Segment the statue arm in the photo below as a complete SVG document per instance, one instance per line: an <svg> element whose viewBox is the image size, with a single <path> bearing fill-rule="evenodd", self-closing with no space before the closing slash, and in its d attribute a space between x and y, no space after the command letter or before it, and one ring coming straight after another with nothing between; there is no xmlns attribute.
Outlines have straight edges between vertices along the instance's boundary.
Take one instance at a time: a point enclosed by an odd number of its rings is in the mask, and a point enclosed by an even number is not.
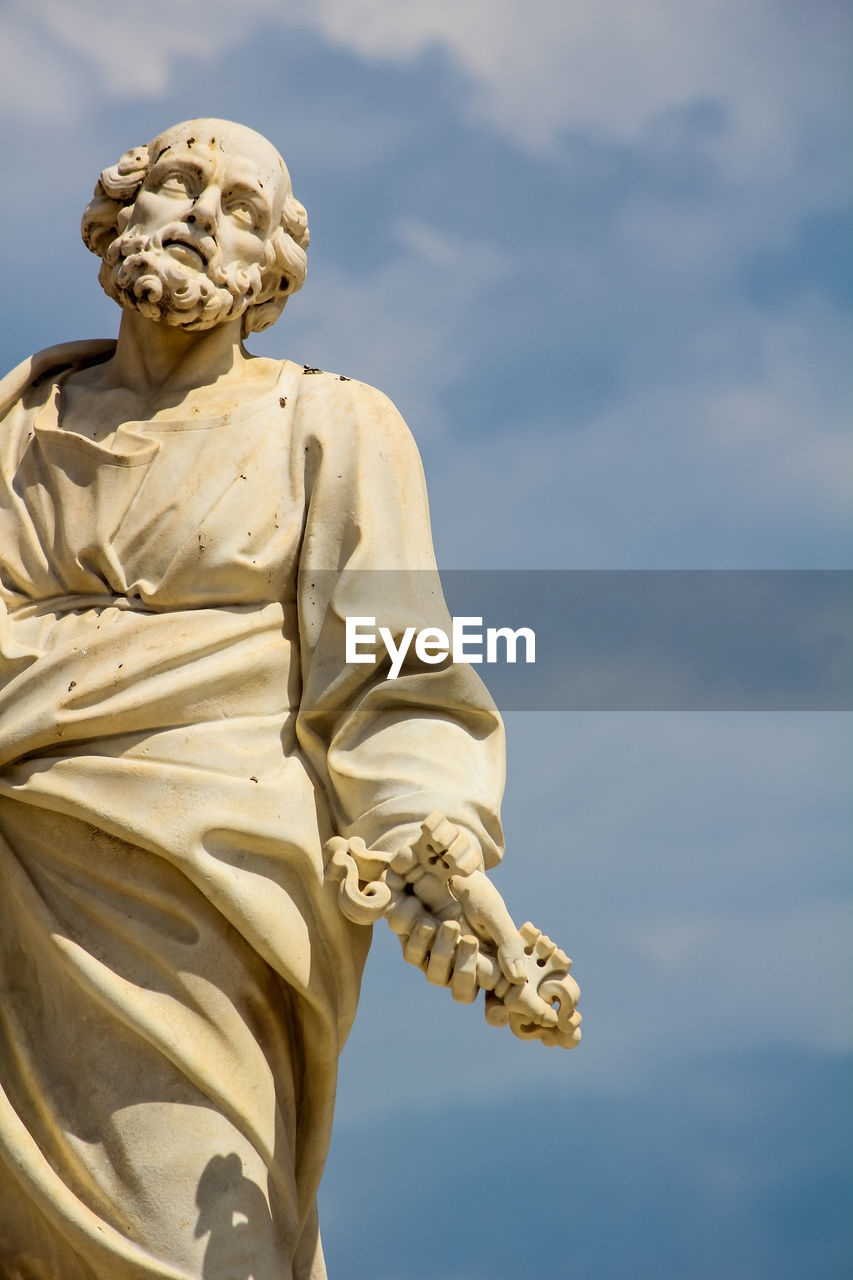
<svg viewBox="0 0 853 1280"><path fill-rule="evenodd" d="M346 837L360 837L382 863L419 834L423 819L439 808L467 835L487 866L495 865L503 852L499 808L504 782L504 739L500 716L479 677L468 665L429 665L418 660L412 646L397 679L389 679L390 660L377 634L383 624L399 643L408 628L451 627L433 555L425 482L417 449L398 412L382 394L364 385L315 374L305 378L299 402L301 441L295 452L305 459L307 512L299 575L302 699L298 722L299 740L328 799L334 830ZM370 663L346 663L346 617L376 618L377 643Z"/></svg>
<svg viewBox="0 0 853 1280"><path fill-rule="evenodd" d="M405 959L422 969L430 983L449 987L455 999L469 1003L484 989L487 1021L549 1045L571 1047L580 1040L577 986L569 975L569 957L529 922L517 928L499 893L483 871L497 862L503 849L498 812L504 778L504 739L499 715L481 681L467 664L427 665L409 656L396 679L390 679L388 654L377 646L373 662L345 663L345 618L374 618L398 640L409 627L450 626L434 562L424 479L416 448L394 407L379 393L358 384L322 385L319 375L299 404L309 430L299 454L306 459L308 507L299 582L303 691L297 734L328 800L335 835L326 845L327 878L339 883L339 906L352 921L366 926L383 915L400 938Z"/></svg>

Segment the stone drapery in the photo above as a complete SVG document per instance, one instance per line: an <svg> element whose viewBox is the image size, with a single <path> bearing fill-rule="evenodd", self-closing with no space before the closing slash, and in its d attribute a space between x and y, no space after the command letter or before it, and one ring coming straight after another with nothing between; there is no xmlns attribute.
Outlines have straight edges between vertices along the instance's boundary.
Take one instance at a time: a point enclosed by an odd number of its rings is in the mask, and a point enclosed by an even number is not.
<svg viewBox="0 0 853 1280"><path fill-rule="evenodd" d="M40 353L0 386L0 938L0 1263L63 1280L228 1276L325 1276L316 1219L316 1191L328 1146L338 1057L355 1012L367 932L345 921L323 876L322 844L331 835L362 836L380 860L410 838L425 815L438 807L479 843L488 867L499 859L503 742L498 714L470 667L408 663L397 681L387 680L381 664L345 665L344 616L375 616L393 628L447 624L432 553L424 482L416 449L393 405L368 386L283 362L276 388L222 418L122 424L111 441L95 441L62 427L62 385L71 370L109 356L113 344L78 343Z"/></svg>

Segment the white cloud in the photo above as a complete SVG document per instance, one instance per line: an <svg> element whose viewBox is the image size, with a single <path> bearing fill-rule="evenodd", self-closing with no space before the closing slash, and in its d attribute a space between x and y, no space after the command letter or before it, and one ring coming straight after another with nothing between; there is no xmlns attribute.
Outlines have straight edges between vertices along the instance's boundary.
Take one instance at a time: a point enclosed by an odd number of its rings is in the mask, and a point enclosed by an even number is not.
<svg viewBox="0 0 853 1280"><path fill-rule="evenodd" d="M9 71L23 87L32 73L48 84L45 71L60 61L64 64L66 79L74 79L75 89L70 102L54 92L46 96L58 118L69 108L104 95L111 100L134 98L154 99L169 87L178 59L189 57L202 62L253 32L261 20L278 9L274 0L242 0L239 6L224 0L149 0L145 7L121 6L105 0L12 0L0 25L0 35L17 27L29 30L27 58L23 65L10 58ZM30 108L30 94L17 98L18 111L26 116Z"/></svg>
<svg viewBox="0 0 853 1280"><path fill-rule="evenodd" d="M430 464L437 485L434 506L439 562L447 566L589 568L736 568L839 567L849 520L849 485L853 465L843 352L853 336L849 317L826 301L812 297L788 313L774 314L732 303L687 330L678 344L672 333L672 367L661 369L644 381L639 368L616 402L599 411L574 408L568 387L564 419L526 419L524 428L468 443L454 442L454 468L445 465L438 449ZM464 502L465 484L475 468L496 520L477 519ZM642 354L645 334L635 325L625 331L623 359Z"/></svg>
<svg viewBox="0 0 853 1280"><path fill-rule="evenodd" d="M261 28L312 28L330 42L362 58L402 62L435 47L444 51L471 84L474 110L524 146L547 147L568 130L634 141L660 116L702 100L723 103L734 133L726 141L724 162L739 179L752 180L757 164L763 172L797 168L806 187L814 159L814 127L819 116L825 128L833 100L841 111L845 100L847 19L841 7L818 2L801 11L781 0L694 0L688 7L680 0L533 0L333 0L316 0L310 5L282 0L149 0L144 12L101 0L13 0L3 24L11 30L25 22L33 36L25 66L42 82L60 50L75 60L76 97L154 98L173 82L180 59L206 60L254 37ZM9 107L29 111L29 95L9 94ZM10 75L23 88L25 68L10 58ZM55 111L69 106L55 101Z"/></svg>
<svg viewBox="0 0 853 1280"><path fill-rule="evenodd" d="M761 145L779 137L777 63L780 57L801 61L803 34L828 55L812 78L806 74L785 88L793 112L801 113L816 85L844 72L845 53L831 42L843 31L843 16L820 3L801 18L778 0L754 0L746 6L734 0L658 0L640 5L621 0L434 0L427 6L416 0L318 0L300 20L318 26L328 38L370 57L408 58L434 45L446 49L479 88L481 110L498 121L507 131L534 143L548 142L560 129L577 128L634 137L654 115L703 97L731 99L742 126Z"/></svg>
<svg viewBox="0 0 853 1280"><path fill-rule="evenodd" d="M679 219L670 209L658 224L634 224L623 210L588 245L517 246L511 262L496 242L466 238L443 226L411 221L397 227L388 262L363 275L320 260L283 326L252 348L278 354L289 331L297 337L297 358L360 377L383 388L399 404L426 454L439 561L446 566L592 568L738 568L837 567L849 521L849 487L853 464L849 427L849 352L853 329L847 312L815 291L769 309L740 300L731 281L761 218L756 208L744 229L736 217L713 226L717 208ZM523 423L495 420L489 434L466 439L465 423L454 420L454 388L470 369L499 370L512 358L513 327L524 337L524 307L535 309L541 297L552 309L559 298L565 309L563 344L570 363L576 345L611 356L624 384L603 406L586 407L568 378L553 377L552 409L524 411ZM537 369L518 364L517 380L535 382ZM471 476L487 503L471 502Z"/></svg>
<svg viewBox="0 0 853 1280"><path fill-rule="evenodd" d="M36 28L12 9L0 16L0 41L3 51L3 63L0 78L0 107L7 122L23 118L26 122L55 120L59 111L76 107L80 91L79 78L64 49L42 35Z"/></svg>
<svg viewBox="0 0 853 1280"><path fill-rule="evenodd" d="M545 243L502 245L484 238L463 237L440 221L399 223L384 265L368 275L331 262L317 239L306 292L292 302L282 324L252 347L330 367L379 385L398 402L426 450L437 481L432 494L440 559L445 563L558 566L788 566L798 536L806 565L811 541L827 547L847 520L850 457L841 371L848 367L849 318L817 295L775 315L733 301L736 263L767 241L783 247L814 188L771 209L778 189L771 165L733 195L726 184L686 208L662 189L632 194L603 211L591 244L576 245L552 235ZM55 76L54 110L66 110L67 82L84 63L112 95L155 91L177 55L209 53L220 39L245 37L258 21L283 21L292 10L260 0L238 8L221 0L204 9L194 0L168 6L155 0L145 30L169 33L159 44L132 32L136 12L87 0L72 9L58 0L37 0L29 20L15 7L6 14L26 74L45 86ZM525 414L524 432L495 429L488 443L454 440L452 469L444 460L444 440L454 434L452 387L469 370L511 360L512 325L524 327L524 309L565 299L565 348L570 359L576 337L616 360L627 384L621 400L594 411L575 406L570 380L560 392L565 416ZM329 2L310 10L316 21L370 56L404 56L433 39L460 41L446 6L368 5L361 35L353 30L360 3L345 7ZM551 56L542 32L570 21L549 6L528 37L521 63ZM474 46L479 76L501 61L491 45L509 38L494 18ZM668 13L669 40L684 40L689 26L662 3L643 7L653 34ZM521 8L513 0L500 0L500 12L518 40ZM483 16L474 0L457 8L462 35ZM783 115L805 90L776 83ZM118 35L135 52L126 75L114 53ZM636 120L651 112L651 90L636 90ZM489 497L486 515L470 498L471 475ZM32 61L33 33L41 23L45 62ZM730 27L734 63L745 57L734 18ZM63 149L54 163L66 187L70 153ZM605 19L613 5L597 18L602 50L610 38ZM763 0L742 23L769 15L770 0ZM82 192L87 195L106 154L93 163ZM613 42L626 41L637 19L630 17ZM638 48L635 76L651 74ZM612 110L590 92L589 111ZM765 550L783 524L787 542ZM698 19L690 37L698 42L703 28ZM679 78L694 63L677 61Z"/></svg>

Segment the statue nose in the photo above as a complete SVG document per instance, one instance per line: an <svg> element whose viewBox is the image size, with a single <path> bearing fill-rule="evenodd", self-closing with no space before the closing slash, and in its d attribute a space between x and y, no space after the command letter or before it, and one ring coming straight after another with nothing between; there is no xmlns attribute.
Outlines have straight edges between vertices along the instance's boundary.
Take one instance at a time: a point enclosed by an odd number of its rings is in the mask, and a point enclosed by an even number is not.
<svg viewBox="0 0 853 1280"><path fill-rule="evenodd" d="M205 193L196 200L191 211L186 217L187 224L196 225L205 230L211 231L216 224L216 206L215 199L211 194Z"/></svg>

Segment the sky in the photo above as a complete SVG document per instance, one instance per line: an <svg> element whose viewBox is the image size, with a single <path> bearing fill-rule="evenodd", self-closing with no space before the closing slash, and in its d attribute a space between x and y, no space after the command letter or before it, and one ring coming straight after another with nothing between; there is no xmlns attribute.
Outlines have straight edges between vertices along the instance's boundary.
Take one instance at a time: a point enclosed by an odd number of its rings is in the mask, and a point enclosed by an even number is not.
<svg viewBox="0 0 853 1280"><path fill-rule="evenodd" d="M236 119L265 133L284 154L312 227L308 281L273 329L250 340L249 349L361 378L392 396L418 440L427 474L438 563L447 570L596 571L626 570L833 571L851 568L850 8L835 0L430 0L241 0L149 0L144 9L93 0L7 0L0 13L3 186L0 199L4 368L57 341L115 334L118 316L79 237L79 217L101 169L178 120L207 115ZM523 1275L588 1280L839 1280L851 1270L851 1031L850 716L839 710L697 710L676 700L654 709L508 711L507 859L495 878L518 920L531 919L575 958L585 1038L571 1054L513 1040L405 966L389 930L377 929L355 1030L343 1056L335 1132L320 1214L331 1280L506 1280Z"/></svg>

